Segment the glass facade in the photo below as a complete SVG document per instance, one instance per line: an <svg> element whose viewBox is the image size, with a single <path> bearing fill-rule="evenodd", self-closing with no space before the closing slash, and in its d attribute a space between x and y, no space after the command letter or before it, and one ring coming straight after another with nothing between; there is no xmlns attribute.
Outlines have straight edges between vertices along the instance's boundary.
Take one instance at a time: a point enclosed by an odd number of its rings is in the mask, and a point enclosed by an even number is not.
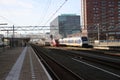
<svg viewBox="0 0 120 80"><path fill-rule="evenodd" d="M63 37L68 37L66 36L74 33L80 32L80 16L78 15L61 15L59 16L51 22L50 27L54 26L58 27L58 34L59 34ZM53 33L56 31L51 29L50 32Z"/></svg>

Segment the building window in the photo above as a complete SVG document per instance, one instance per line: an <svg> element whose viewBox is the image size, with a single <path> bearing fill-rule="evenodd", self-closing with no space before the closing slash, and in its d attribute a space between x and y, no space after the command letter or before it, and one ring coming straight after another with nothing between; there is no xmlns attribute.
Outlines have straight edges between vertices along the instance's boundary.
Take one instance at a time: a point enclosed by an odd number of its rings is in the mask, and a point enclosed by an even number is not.
<svg viewBox="0 0 120 80"><path fill-rule="evenodd" d="M112 20L110 21L114 23L116 21Z"/></svg>
<svg viewBox="0 0 120 80"><path fill-rule="evenodd" d="M106 4L106 1L104 0L100 2L103 4Z"/></svg>
<svg viewBox="0 0 120 80"><path fill-rule="evenodd" d="M109 26L108 29L110 29L110 30L115 28L113 27L115 26Z"/></svg>
<svg viewBox="0 0 120 80"><path fill-rule="evenodd" d="M118 1L118 6L120 6L120 1Z"/></svg>
<svg viewBox="0 0 120 80"><path fill-rule="evenodd" d="M111 13L109 15L112 17L115 15Z"/></svg>
<svg viewBox="0 0 120 80"><path fill-rule="evenodd" d="M110 4L114 4L114 2L112 1L107 2Z"/></svg>
<svg viewBox="0 0 120 80"><path fill-rule="evenodd" d="M96 5L99 3L96 1L94 1L93 4Z"/></svg>
<svg viewBox="0 0 120 80"><path fill-rule="evenodd" d="M120 12L120 8L118 8L118 12Z"/></svg>
<svg viewBox="0 0 120 80"><path fill-rule="evenodd" d="M110 25L114 25L114 23L109 23Z"/></svg>
<svg viewBox="0 0 120 80"><path fill-rule="evenodd" d="M115 8L110 8L110 11L113 11L114 9Z"/></svg>
<svg viewBox="0 0 120 80"><path fill-rule="evenodd" d="M110 7L114 7L114 5L112 4L107 5Z"/></svg>
<svg viewBox="0 0 120 80"><path fill-rule="evenodd" d="M120 20L117 21L120 23Z"/></svg>
<svg viewBox="0 0 120 80"><path fill-rule="evenodd" d="M99 10L99 8L94 7L93 10Z"/></svg>
<svg viewBox="0 0 120 80"><path fill-rule="evenodd" d="M94 14L94 17L98 17L100 15L98 14Z"/></svg>
<svg viewBox="0 0 120 80"><path fill-rule="evenodd" d="M100 5L105 6L107 5L103 3Z"/></svg>
<svg viewBox="0 0 120 80"><path fill-rule="evenodd" d="M120 7L120 3L119 2L118 7Z"/></svg>

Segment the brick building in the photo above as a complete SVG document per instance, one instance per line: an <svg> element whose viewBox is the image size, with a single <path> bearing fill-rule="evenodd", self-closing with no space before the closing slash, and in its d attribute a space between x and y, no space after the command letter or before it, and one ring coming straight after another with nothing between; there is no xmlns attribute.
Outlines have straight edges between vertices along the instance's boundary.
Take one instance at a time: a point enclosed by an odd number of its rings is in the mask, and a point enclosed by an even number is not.
<svg viewBox="0 0 120 80"><path fill-rule="evenodd" d="M82 33L83 31L83 35L87 35L91 41L96 40L120 40L120 0L82 0L82 20L81 18L82 22L81 23L83 28Z"/></svg>

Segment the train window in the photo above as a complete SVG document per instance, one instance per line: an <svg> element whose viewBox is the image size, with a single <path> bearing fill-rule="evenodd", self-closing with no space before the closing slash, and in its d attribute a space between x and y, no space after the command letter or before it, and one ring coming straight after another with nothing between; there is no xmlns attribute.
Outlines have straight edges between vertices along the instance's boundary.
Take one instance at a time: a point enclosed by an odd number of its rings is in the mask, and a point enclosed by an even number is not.
<svg viewBox="0 0 120 80"><path fill-rule="evenodd" d="M76 43L80 43L81 42L80 38L79 41L78 39Z"/></svg>
<svg viewBox="0 0 120 80"><path fill-rule="evenodd" d="M72 43L72 40L68 40L68 43Z"/></svg>
<svg viewBox="0 0 120 80"><path fill-rule="evenodd" d="M65 39L65 44L67 42Z"/></svg>
<svg viewBox="0 0 120 80"><path fill-rule="evenodd" d="M66 43L67 43L66 39L65 42Z"/></svg>
<svg viewBox="0 0 120 80"><path fill-rule="evenodd" d="M75 40L75 43L78 43L78 40Z"/></svg>
<svg viewBox="0 0 120 80"><path fill-rule="evenodd" d="M57 43L59 43L59 41L57 40L54 41Z"/></svg>
<svg viewBox="0 0 120 80"><path fill-rule="evenodd" d="M70 40L70 43L73 43L73 40Z"/></svg>
<svg viewBox="0 0 120 80"><path fill-rule="evenodd" d="M87 37L82 37L83 42L84 41L88 41Z"/></svg>
<svg viewBox="0 0 120 80"><path fill-rule="evenodd" d="M68 43L71 43L71 40L68 40Z"/></svg>
<svg viewBox="0 0 120 80"><path fill-rule="evenodd" d="M74 40L71 40L72 43L74 43Z"/></svg>

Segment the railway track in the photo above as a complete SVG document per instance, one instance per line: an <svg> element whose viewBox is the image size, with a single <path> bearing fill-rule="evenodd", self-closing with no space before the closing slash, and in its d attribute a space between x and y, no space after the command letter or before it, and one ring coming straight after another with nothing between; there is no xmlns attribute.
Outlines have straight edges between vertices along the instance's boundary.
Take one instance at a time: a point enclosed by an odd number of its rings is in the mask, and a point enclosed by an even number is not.
<svg viewBox="0 0 120 80"><path fill-rule="evenodd" d="M99 53L99 51L95 52L97 51L92 51L88 52L90 51L84 51L86 52L82 51L83 52L79 51L67 50L64 48L62 51L59 47L60 50L59 51L57 47L57 49L55 48L47 48L49 49L53 52L59 52L60 54L64 54L64 56L67 55L71 56L72 59L79 62L84 64L88 66L96 68L104 72L108 72L106 73L111 74L119 78L120 78L120 72L119 74L120 68L120 57L116 55L112 56L110 53L110 55L106 54L103 53L103 51ZM96 67L96 66L94 66L95 64L96 65L96 64L100 66L101 67L102 65L102 68ZM110 69L110 70L113 69L112 71L114 71L113 74L111 71L108 71ZM90 63L89 65L88 63L87 65L86 61L87 62ZM108 70L105 70L106 69L107 69L108 67ZM93 64L93 65L91 65L90 64ZM105 68L105 69L101 69L104 68ZM115 75L114 72L116 73Z"/></svg>
<svg viewBox="0 0 120 80"><path fill-rule="evenodd" d="M64 53L76 59L80 59L90 61L96 63L97 63L110 67L120 70L120 57L114 55L114 56L110 54L106 54L102 51L93 50L89 51L91 50L86 51L88 50L79 50L81 51L77 50L78 51L74 50L76 51L70 50L69 51L69 53L70 54ZM68 50L65 50L65 47L64 50L60 50L62 54L63 53L66 52L64 51L68 51ZM56 49L51 49L54 51L56 51Z"/></svg>
<svg viewBox="0 0 120 80"><path fill-rule="evenodd" d="M53 79L54 80L84 80L84 79L73 72L63 65L57 62L56 60L49 56L45 54L46 50L45 49L44 51L42 47L42 51L40 47L33 45L32 46L32 47L36 53L37 55L41 60L48 71Z"/></svg>
<svg viewBox="0 0 120 80"><path fill-rule="evenodd" d="M116 59L111 61L112 55L111 58L107 58L103 56L105 55L100 55L94 56L93 54L89 55L86 53L84 53L80 51L75 51L67 50L69 51L53 48L39 47L40 52L39 50L38 52L43 53L50 57L58 63L62 64L62 66L66 66L64 67L68 69L68 71L72 72L78 76L80 76L80 79L73 79L74 80L80 80L82 77L82 80L119 80L120 78L120 74L119 70L120 72L119 63L119 57ZM66 74L62 75L62 74L58 72L62 71L63 72L62 70L53 65L53 66L49 68L52 69L55 74L57 73L63 77L67 77ZM70 78L66 79L60 79L63 80L73 80L71 79L73 78ZM48 63L53 64L51 61L50 63L48 59ZM53 79L56 80L60 80L58 79ZM58 75L57 77L59 78ZM47 57L45 58L47 59ZM50 72L49 70L48 72ZM115 59L115 56L114 57ZM58 71L59 70L61 71Z"/></svg>

